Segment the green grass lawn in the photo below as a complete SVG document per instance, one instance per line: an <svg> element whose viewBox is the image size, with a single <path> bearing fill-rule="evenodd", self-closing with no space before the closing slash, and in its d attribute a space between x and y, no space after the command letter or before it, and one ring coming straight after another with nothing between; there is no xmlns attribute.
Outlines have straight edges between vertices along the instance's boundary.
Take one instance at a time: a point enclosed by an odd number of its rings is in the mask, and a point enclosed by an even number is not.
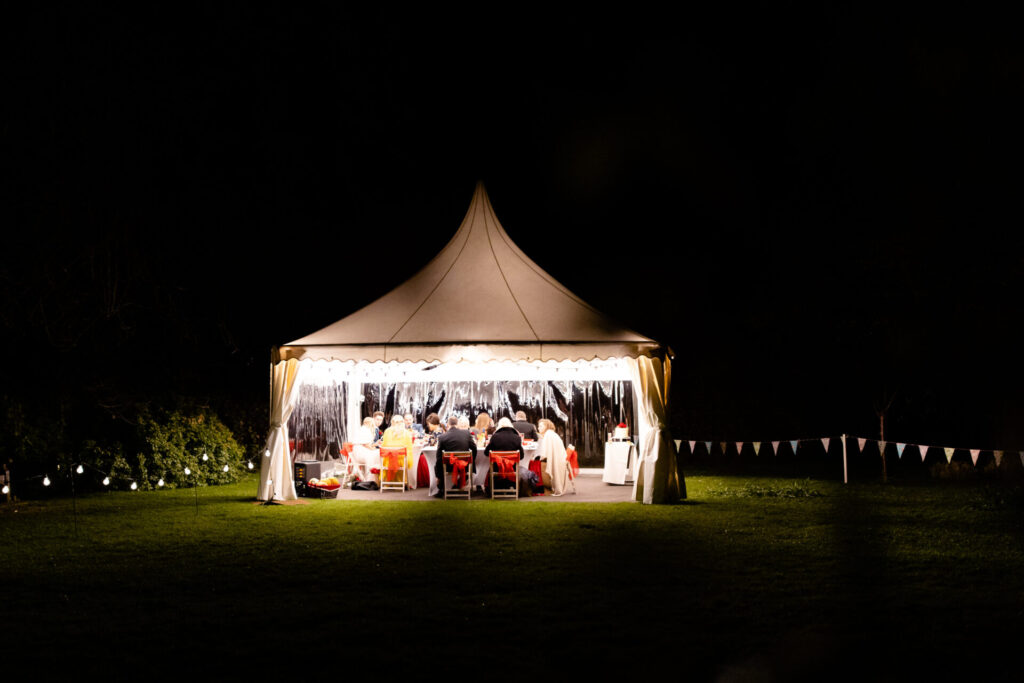
<svg viewBox="0 0 1024 683"><path fill-rule="evenodd" d="M255 478L237 485L199 489L198 508L193 490L96 494L77 500L77 533L70 499L0 505L0 666L6 671L31 668L33 678L62 678L72 671L96 670L115 678L196 678L257 675L401 677L439 672L504 679L593 677L626 672L685 680L907 680L906 675L1022 680L1024 666L1014 647L1024 639L1024 508L1019 490L979 484L856 484L790 479L688 476L689 502L679 505L476 502L317 501L299 506L254 506ZM503 675L484 674L491 664L508 669Z"/></svg>

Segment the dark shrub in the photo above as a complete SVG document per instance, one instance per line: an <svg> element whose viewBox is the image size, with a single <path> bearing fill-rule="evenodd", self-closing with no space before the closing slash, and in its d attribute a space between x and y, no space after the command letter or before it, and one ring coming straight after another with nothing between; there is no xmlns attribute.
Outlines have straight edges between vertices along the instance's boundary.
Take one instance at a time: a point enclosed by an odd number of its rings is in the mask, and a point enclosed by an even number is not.
<svg viewBox="0 0 1024 683"><path fill-rule="evenodd" d="M242 474L244 452L228 428L213 413L195 412L188 413L178 410L143 414L139 419L138 428L139 443L132 456L126 456L127 466L137 476L140 488L155 488L161 477L170 488L195 484L206 485L231 483L237 481ZM189 476L184 473L186 467L190 470ZM207 460L202 460L205 453Z"/></svg>
<svg viewBox="0 0 1024 683"><path fill-rule="evenodd" d="M166 488L232 483L240 478L244 465L243 450L227 427L211 412L202 410L160 409L140 413L135 426L122 434L123 441L104 444L88 441L83 444L80 459L87 471L80 477L83 488L99 488L104 475L110 476L110 488L129 489L133 480L141 490L157 489L162 479Z"/></svg>

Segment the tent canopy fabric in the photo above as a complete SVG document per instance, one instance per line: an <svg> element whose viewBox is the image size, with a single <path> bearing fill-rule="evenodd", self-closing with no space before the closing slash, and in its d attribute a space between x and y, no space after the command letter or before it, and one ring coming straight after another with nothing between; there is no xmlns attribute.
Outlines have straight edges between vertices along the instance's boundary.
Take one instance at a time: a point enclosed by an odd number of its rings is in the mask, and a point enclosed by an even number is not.
<svg viewBox="0 0 1024 683"><path fill-rule="evenodd" d="M379 299L331 325L278 348L274 360L300 359L391 361L453 361L474 357L502 360L573 360L656 354L659 344L653 340L620 326L571 292L535 263L513 243L497 219L483 184L478 182L470 207L457 232L440 253L415 275ZM484 307L452 305L469 300L487 302Z"/></svg>

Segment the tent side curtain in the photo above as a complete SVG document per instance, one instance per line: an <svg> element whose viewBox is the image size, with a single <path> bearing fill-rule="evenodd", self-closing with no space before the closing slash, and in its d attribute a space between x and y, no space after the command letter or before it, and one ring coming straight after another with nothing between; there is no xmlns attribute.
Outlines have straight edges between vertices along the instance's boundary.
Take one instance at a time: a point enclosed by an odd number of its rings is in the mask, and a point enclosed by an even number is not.
<svg viewBox="0 0 1024 683"><path fill-rule="evenodd" d="M288 443L289 439L287 424L296 403L298 380L304 365L297 360L292 359L273 364L270 413L270 430L265 454L261 461L260 484L257 499L262 500L296 500L297 496L294 484L294 477Z"/></svg>
<svg viewBox="0 0 1024 683"><path fill-rule="evenodd" d="M657 343L629 342L597 342L593 343L535 343L483 344L367 345L281 346L274 349L273 362L288 360L322 360L384 362L433 362L446 363L466 360L525 361L603 360L618 357L657 356L663 350Z"/></svg>
<svg viewBox="0 0 1024 683"><path fill-rule="evenodd" d="M664 363L658 358L640 356L631 363L639 429L638 470L634 478L634 500L649 504L661 504L678 502L686 493L681 489L674 442L668 429L666 411L670 373L670 362L667 357Z"/></svg>

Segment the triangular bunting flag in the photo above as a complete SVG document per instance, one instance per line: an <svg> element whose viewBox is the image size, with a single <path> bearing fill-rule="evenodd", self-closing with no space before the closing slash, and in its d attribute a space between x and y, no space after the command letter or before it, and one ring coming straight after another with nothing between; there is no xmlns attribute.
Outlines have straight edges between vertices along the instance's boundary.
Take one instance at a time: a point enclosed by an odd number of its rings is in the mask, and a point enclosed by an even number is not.
<svg viewBox="0 0 1024 683"><path fill-rule="evenodd" d="M864 438L859 438L857 439L859 451L863 452L864 448L866 444L866 439Z"/></svg>
<svg viewBox="0 0 1024 683"><path fill-rule="evenodd" d="M753 442L753 447L755 452L755 456L759 455L759 451L761 444L761 442Z"/></svg>
<svg viewBox="0 0 1024 683"><path fill-rule="evenodd" d="M927 452L929 448L928 446L918 446L920 455L922 462L924 462L925 461Z"/></svg>
<svg viewBox="0 0 1024 683"><path fill-rule="evenodd" d="M1003 454L1003 451L999 450L995 450L997 451L993 451L993 454L997 468L1000 466Z"/></svg>
<svg viewBox="0 0 1024 683"><path fill-rule="evenodd" d="M902 458L902 455L904 451L906 444L902 443L897 443L897 446L898 458Z"/></svg>
<svg viewBox="0 0 1024 683"><path fill-rule="evenodd" d="M708 455L712 455L711 447L712 449L712 442L710 441L705 441L704 443Z"/></svg>
<svg viewBox="0 0 1024 683"><path fill-rule="evenodd" d="M725 442L720 442L720 445L723 456L726 452L727 448L727 443Z"/></svg>
<svg viewBox="0 0 1024 683"><path fill-rule="evenodd" d="M821 439L824 449L827 455L830 443L830 438L826 437Z"/></svg>
<svg viewBox="0 0 1024 683"><path fill-rule="evenodd" d="M736 446L737 454L741 453L743 442L739 441L735 444Z"/></svg>
<svg viewBox="0 0 1024 683"><path fill-rule="evenodd" d="M948 448L948 447L943 449L947 459L947 463L950 463L951 461L952 456L954 452L955 448Z"/></svg>
<svg viewBox="0 0 1024 683"><path fill-rule="evenodd" d="M690 452L693 453L695 448L696 441L688 441Z"/></svg>
<svg viewBox="0 0 1024 683"><path fill-rule="evenodd" d="M885 449L885 448L887 444L888 443L883 440L878 442L879 450L881 456L884 457Z"/></svg>
<svg viewBox="0 0 1024 683"><path fill-rule="evenodd" d="M978 458L980 453L980 449L970 449L971 458L972 460L972 464L976 466Z"/></svg>
<svg viewBox="0 0 1024 683"><path fill-rule="evenodd" d="M771 441L772 444L774 455L778 456L777 455L777 453L780 442L778 441ZM1024 460L1021 461L1024 462Z"/></svg>
<svg viewBox="0 0 1024 683"><path fill-rule="evenodd" d="M677 454L681 449L681 440L677 439L676 438L675 443Z"/></svg>
<svg viewBox="0 0 1024 683"><path fill-rule="evenodd" d="M788 443L790 443L791 447L793 453L796 454L797 449L799 441L797 440L792 440Z"/></svg>

